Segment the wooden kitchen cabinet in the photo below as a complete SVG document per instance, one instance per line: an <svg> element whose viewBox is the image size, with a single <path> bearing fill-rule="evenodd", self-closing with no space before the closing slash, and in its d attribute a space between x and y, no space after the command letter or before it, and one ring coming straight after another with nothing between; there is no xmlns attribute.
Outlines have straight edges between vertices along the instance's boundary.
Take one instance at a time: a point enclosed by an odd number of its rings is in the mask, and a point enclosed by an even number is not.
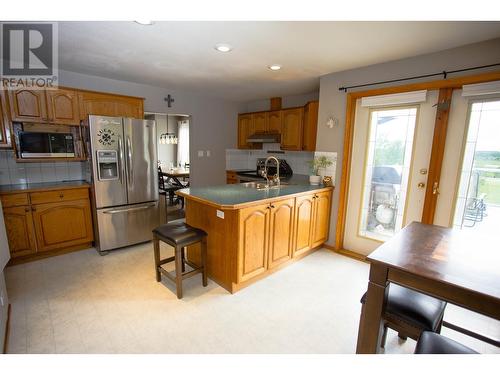
<svg viewBox="0 0 500 375"><path fill-rule="evenodd" d="M317 127L318 119L319 101L313 101L306 104L304 108L304 120L303 129L302 150L307 151L315 151L316 149Z"/></svg>
<svg viewBox="0 0 500 375"><path fill-rule="evenodd" d="M314 205L315 201L314 194L307 195L296 197L295 208L295 242L293 256L299 255L311 249L312 247L313 230L314 220Z"/></svg>
<svg viewBox="0 0 500 375"><path fill-rule="evenodd" d="M267 133L268 131L268 113L266 112L260 112L256 113L252 113L251 117L252 119L252 129L253 133Z"/></svg>
<svg viewBox="0 0 500 375"><path fill-rule="evenodd" d="M140 119L144 118L143 104L144 100L139 98L95 92L85 91L79 91L80 117L83 120L87 119L88 115L97 115L119 117L127 117Z"/></svg>
<svg viewBox="0 0 500 375"><path fill-rule="evenodd" d="M5 226L10 251L12 259L13 258L36 253L36 247L34 230L32 214L30 206L19 206L15 207L5 207L3 210Z"/></svg>
<svg viewBox="0 0 500 375"><path fill-rule="evenodd" d="M312 246L313 248L322 244L327 241L329 232L330 217L331 203L331 192L327 191L314 194L315 203L314 212L314 220L312 240Z"/></svg>
<svg viewBox="0 0 500 375"><path fill-rule="evenodd" d="M12 121L21 122L47 122L48 120L46 101L46 95L44 90L31 90L22 88L17 90L8 90L8 94L11 118Z"/></svg>
<svg viewBox="0 0 500 375"><path fill-rule="evenodd" d="M0 195L4 212L4 218L7 232L7 236L12 258L35 259L42 253L53 250L72 250L79 247L83 248L91 246L93 239L93 229L88 187L61 187L60 189L40 190L25 192L7 192Z"/></svg>
<svg viewBox="0 0 500 375"><path fill-rule="evenodd" d="M61 202L57 203L47 203L32 206L33 214L33 219L37 242L37 248L39 252L58 249L91 242L93 239L93 232L91 218L91 209L88 199Z"/></svg>
<svg viewBox="0 0 500 375"><path fill-rule="evenodd" d="M268 115L268 132L271 133L277 134L281 134L282 120L282 113L281 109L276 111L270 111Z"/></svg>
<svg viewBox="0 0 500 375"><path fill-rule="evenodd" d="M0 148L11 147L10 128L9 119L7 111L7 103L5 99L5 92L0 90Z"/></svg>
<svg viewBox="0 0 500 375"><path fill-rule="evenodd" d="M255 145L247 142L247 138L254 133L253 123L251 114L240 114L238 117L238 149L248 149L255 148Z"/></svg>
<svg viewBox="0 0 500 375"><path fill-rule="evenodd" d="M9 91L9 101L12 121L21 122L47 123L51 123L71 125L79 125L80 119L77 92L73 90L61 89L50 90L34 90L22 89Z"/></svg>
<svg viewBox="0 0 500 375"><path fill-rule="evenodd" d="M319 246L327 241L329 232L329 223L331 207L331 190L302 196L296 198L295 207L295 242L293 256L299 255L309 250Z"/></svg>
<svg viewBox="0 0 500 375"><path fill-rule="evenodd" d="M295 108L283 110L282 113L283 118L282 118L281 141L281 149L286 150L302 150L303 124L303 120L304 108L300 107L301 108Z"/></svg>
<svg viewBox="0 0 500 375"><path fill-rule="evenodd" d="M268 255L269 217L270 215L269 204L263 204L241 209L239 215L239 229L240 227L239 240L238 263L237 278L238 282L242 282L266 272L268 261Z"/></svg>
<svg viewBox="0 0 500 375"><path fill-rule="evenodd" d="M75 90L61 89L55 90L47 90L46 94L47 112L49 121L57 124L78 125L80 121L78 95Z"/></svg>
<svg viewBox="0 0 500 375"><path fill-rule="evenodd" d="M237 174L235 171L228 170L227 172L226 170L226 184L234 184L238 183L238 179Z"/></svg>
<svg viewBox="0 0 500 375"><path fill-rule="evenodd" d="M292 257L293 243L294 212L295 202L294 197L289 199L272 202L270 205L269 242L269 253L268 268L271 269L288 260Z"/></svg>

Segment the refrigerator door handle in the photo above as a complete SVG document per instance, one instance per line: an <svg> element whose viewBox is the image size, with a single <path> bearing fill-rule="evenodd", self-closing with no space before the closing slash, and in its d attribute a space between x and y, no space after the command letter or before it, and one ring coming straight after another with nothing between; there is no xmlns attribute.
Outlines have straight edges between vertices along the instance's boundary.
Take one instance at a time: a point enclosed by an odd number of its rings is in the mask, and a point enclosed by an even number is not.
<svg viewBox="0 0 500 375"><path fill-rule="evenodd" d="M152 204L141 206L129 208L121 209L115 209L111 210L103 211L104 214L115 214L120 213L131 212L135 211L144 210L155 206L156 204L157 203L152 203Z"/></svg>
<svg viewBox="0 0 500 375"><path fill-rule="evenodd" d="M125 171L124 164L123 145L122 138L120 137L118 137L118 143L119 153L118 151L119 156L120 176L120 180L121 184L124 184L124 179Z"/></svg>
<svg viewBox="0 0 500 375"><path fill-rule="evenodd" d="M133 152L131 143L130 138L131 137L127 136L127 150L128 162L127 160L128 168L128 179L129 185L133 185L133 179L134 175L133 171L132 154Z"/></svg>

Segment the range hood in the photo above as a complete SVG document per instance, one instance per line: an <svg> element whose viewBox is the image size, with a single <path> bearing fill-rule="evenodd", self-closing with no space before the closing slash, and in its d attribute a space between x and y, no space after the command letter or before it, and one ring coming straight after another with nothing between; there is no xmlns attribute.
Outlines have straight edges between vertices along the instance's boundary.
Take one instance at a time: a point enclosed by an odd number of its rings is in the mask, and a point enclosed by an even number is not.
<svg viewBox="0 0 500 375"><path fill-rule="evenodd" d="M247 142L252 143L280 143L280 135L278 134L262 133L257 133L252 135L247 138Z"/></svg>

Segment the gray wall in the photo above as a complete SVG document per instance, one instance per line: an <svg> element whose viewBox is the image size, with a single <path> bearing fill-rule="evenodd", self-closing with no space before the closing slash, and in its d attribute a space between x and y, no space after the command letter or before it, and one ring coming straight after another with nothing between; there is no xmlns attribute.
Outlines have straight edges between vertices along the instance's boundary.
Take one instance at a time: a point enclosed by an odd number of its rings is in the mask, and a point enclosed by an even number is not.
<svg viewBox="0 0 500 375"><path fill-rule="evenodd" d="M234 102L208 96L203 94L146 85L71 72L60 70L59 74L60 80L59 84L65 86L141 97L145 98L145 112L152 112L172 114L184 114L191 115L190 128L190 151L191 183L195 186L203 186L225 183L225 150L229 148L235 148L237 140L237 113L246 111L246 106L242 103ZM164 98L168 93L176 99L171 108L167 107ZM205 152L210 151L211 157L198 157L198 150Z"/></svg>
<svg viewBox="0 0 500 375"><path fill-rule="evenodd" d="M489 64L500 63L500 39L492 40L434 53L365 67L326 75L320 78L320 98L317 139L317 151L338 151L338 166L336 175L337 187L340 185L345 121L346 93L338 91L338 87L402 78L410 76L427 74ZM332 246L335 241L335 232L338 214L339 188L334 193L329 242ZM331 130L325 126L327 120L331 115L339 119L339 125ZM467 72L450 76L468 75L500 69L496 67L479 71ZM426 79L404 82L399 84L432 80ZM387 86L391 85L370 86L370 89ZM437 80L439 76L432 79Z"/></svg>
<svg viewBox="0 0 500 375"><path fill-rule="evenodd" d="M288 96L282 97L282 108L289 108L293 107L304 106L307 102L319 99L319 91L316 91L308 93ZM246 112L266 111L270 109L270 99L263 99L250 102L246 104Z"/></svg>

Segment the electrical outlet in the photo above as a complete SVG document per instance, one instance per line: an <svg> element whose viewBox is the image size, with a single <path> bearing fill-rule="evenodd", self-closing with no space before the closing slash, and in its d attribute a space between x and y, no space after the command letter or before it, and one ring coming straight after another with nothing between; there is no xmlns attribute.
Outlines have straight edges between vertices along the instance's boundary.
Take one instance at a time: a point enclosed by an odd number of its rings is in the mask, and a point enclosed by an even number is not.
<svg viewBox="0 0 500 375"><path fill-rule="evenodd" d="M3 308L4 305L4 301L3 290L0 294L0 303Z"/></svg>
<svg viewBox="0 0 500 375"><path fill-rule="evenodd" d="M204 151L203 150L199 150L198 153L198 157L203 157L204 155Z"/></svg>
<svg viewBox="0 0 500 375"><path fill-rule="evenodd" d="M207 150L206 152L206 156L209 157L211 156L210 150Z"/></svg>

